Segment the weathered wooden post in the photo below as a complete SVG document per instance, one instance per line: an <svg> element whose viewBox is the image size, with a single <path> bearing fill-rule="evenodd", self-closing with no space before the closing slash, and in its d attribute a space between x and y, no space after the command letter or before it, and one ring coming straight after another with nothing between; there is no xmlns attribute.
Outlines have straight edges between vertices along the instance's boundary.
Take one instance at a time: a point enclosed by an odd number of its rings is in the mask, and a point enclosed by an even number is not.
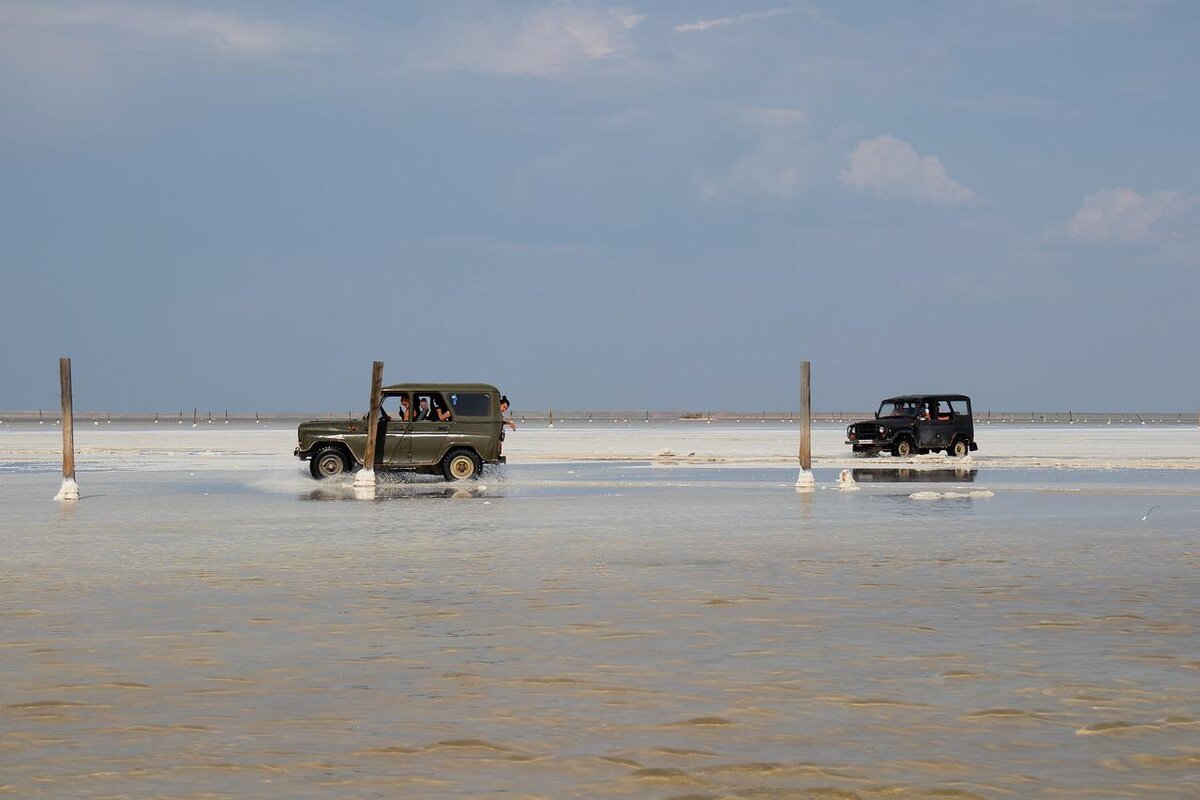
<svg viewBox="0 0 1200 800"><path fill-rule="evenodd" d="M382 388L383 362L373 361L370 401L367 424L367 440L363 467L356 477L354 485L358 487L374 487L376 483L374 469L378 430L379 412Z"/></svg>
<svg viewBox="0 0 1200 800"><path fill-rule="evenodd" d="M62 501L71 501L80 499L79 490L75 477L75 467L73 433L73 412L71 366L70 358L60 358L60 385L62 409L63 461L63 481L55 499Z"/></svg>
<svg viewBox="0 0 1200 800"><path fill-rule="evenodd" d="M799 458L801 469L796 484L797 490L801 491L812 490L815 485L815 479L811 470L811 388L810 384L811 370L809 361L802 361L800 371L800 384L801 426L799 452Z"/></svg>

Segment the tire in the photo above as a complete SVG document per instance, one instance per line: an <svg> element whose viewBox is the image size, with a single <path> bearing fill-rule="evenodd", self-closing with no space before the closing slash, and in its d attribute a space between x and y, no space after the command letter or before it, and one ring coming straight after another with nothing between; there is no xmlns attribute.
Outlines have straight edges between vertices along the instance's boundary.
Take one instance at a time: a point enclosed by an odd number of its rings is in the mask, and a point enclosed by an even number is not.
<svg viewBox="0 0 1200 800"><path fill-rule="evenodd" d="M314 479L322 480L336 477L350 471L350 463L343 449L336 446L330 445L319 448L313 455L310 461L310 473Z"/></svg>
<svg viewBox="0 0 1200 800"><path fill-rule="evenodd" d="M970 453L969 443L964 438L956 438L949 449L948 454L955 457L960 458L966 457Z"/></svg>
<svg viewBox="0 0 1200 800"><path fill-rule="evenodd" d="M892 455L899 457L908 457L912 455L915 449L911 440L906 437L902 437L895 442L892 448Z"/></svg>
<svg viewBox="0 0 1200 800"><path fill-rule="evenodd" d="M449 451L442 461L442 474L447 481L462 481L479 479L482 469L482 461L476 453L468 449L460 448Z"/></svg>

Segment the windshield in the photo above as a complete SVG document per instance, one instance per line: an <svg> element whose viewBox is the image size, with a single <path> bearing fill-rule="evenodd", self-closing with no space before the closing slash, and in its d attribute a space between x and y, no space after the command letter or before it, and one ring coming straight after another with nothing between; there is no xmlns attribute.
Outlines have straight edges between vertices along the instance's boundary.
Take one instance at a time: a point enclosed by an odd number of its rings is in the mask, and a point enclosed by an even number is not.
<svg viewBox="0 0 1200 800"><path fill-rule="evenodd" d="M917 403L910 401L883 401L877 414L877 418L890 417L911 417L916 415L917 411Z"/></svg>

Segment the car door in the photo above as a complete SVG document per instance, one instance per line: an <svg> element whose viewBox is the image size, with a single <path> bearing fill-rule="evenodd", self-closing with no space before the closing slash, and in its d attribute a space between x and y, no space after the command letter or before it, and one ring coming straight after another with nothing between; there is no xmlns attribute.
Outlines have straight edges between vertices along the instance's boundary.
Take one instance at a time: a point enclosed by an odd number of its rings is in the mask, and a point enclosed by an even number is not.
<svg viewBox="0 0 1200 800"><path fill-rule="evenodd" d="M453 427L453 419L441 421L432 416L432 409L431 416L425 419L415 419L411 424L411 464L416 465L429 465L437 463L446 449ZM414 394L416 405L416 416L421 417L422 400L432 408L439 404L446 409L451 408L448 400L441 392L417 390Z"/></svg>
<svg viewBox="0 0 1200 800"><path fill-rule="evenodd" d="M931 437L932 444L930 446L936 448L945 448L949 446L952 440L954 427L953 416L949 403L945 400L930 401L931 410L930 421L932 430Z"/></svg>
<svg viewBox="0 0 1200 800"><path fill-rule="evenodd" d="M963 437L969 442L973 441L973 425L969 400L958 399L946 401L946 405L950 408L951 422L946 435L946 444L950 445L956 437Z"/></svg>
<svg viewBox="0 0 1200 800"><path fill-rule="evenodd" d="M938 407L937 401L921 401L918 405L916 420L917 434L917 448L926 449L938 447L937 438L939 432L936 422Z"/></svg>
<svg viewBox="0 0 1200 800"><path fill-rule="evenodd" d="M377 461L386 466L400 468L409 466L412 461L412 450L411 419L406 419L400 401L402 397L411 402L411 398L405 393L397 393L384 396L382 403L384 411L391 418L386 421L381 420L379 441L382 445L382 455Z"/></svg>

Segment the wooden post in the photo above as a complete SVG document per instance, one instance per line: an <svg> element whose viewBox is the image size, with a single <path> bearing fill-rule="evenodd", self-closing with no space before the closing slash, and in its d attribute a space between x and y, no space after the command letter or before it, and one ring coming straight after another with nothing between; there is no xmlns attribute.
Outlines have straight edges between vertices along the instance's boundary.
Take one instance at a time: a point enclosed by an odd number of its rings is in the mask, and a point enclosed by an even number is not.
<svg viewBox="0 0 1200 800"><path fill-rule="evenodd" d="M375 483L374 467L378 432L379 411L381 402L383 368L384 364L380 361L373 361L370 401L367 422L367 440L363 467L356 477L355 482L355 487L373 487Z"/></svg>
<svg viewBox="0 0 1200 800"><path fill-rule="evenodd" d="M63 481L55 500L79 500L79 491L75 476L75 468L73 430L73 402L70 358L60 358L60 385L62 409L63 461Z"/></svg>
<svg viewBox="0 0 1200 800"><path fill-rule="evenodd" d="M801 430L799 452L799 458L801 469L796 485L798 489L810 489L816 484L811 469L811 376L810 361L802 361L800 371Z"/></svg>

